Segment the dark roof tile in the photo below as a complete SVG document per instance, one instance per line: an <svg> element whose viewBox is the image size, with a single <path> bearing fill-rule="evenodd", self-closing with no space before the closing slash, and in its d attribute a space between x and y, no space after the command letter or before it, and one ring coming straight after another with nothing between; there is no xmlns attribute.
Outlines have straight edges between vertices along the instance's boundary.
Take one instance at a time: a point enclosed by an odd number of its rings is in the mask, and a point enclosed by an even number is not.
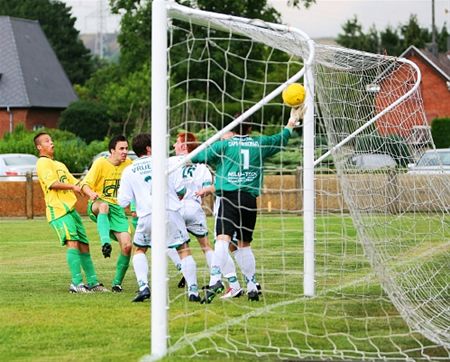
<svg viewBox="0 0 450 362"><path fill-rule="evenodd" d="M36 21L0 16L0 64L0 72L2 76L0 80L0 107L38 107L65 108L77 98L72 86L38 22Z"/></svg>

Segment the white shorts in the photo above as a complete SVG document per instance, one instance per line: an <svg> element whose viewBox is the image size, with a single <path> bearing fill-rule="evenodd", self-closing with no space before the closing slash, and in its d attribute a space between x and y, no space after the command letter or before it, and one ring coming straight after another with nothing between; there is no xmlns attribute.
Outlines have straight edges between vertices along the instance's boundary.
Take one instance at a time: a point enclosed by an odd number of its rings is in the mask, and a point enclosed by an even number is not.
<svg viewBox="0 0 450 362"><path fill-rule="evenodd" d="M171 211L167 211L168 231L168 235L167 246L171 248L176 248L189 241L189 236L186 229L184 221L179 212ZM152 232L151 214L139 218L133 240L133 244L139 247L151 247L151 230Z"/></svg>
<svg viewBox="0 0 450 362"><path fill-rule="evenodd" d="M208 231L206 217L204 210L198 202L189 200L185 200L187 201L183 201L183 207L180 211L185 223L187 230L192 234L197 237L202 237L208 235Z"/></svg>

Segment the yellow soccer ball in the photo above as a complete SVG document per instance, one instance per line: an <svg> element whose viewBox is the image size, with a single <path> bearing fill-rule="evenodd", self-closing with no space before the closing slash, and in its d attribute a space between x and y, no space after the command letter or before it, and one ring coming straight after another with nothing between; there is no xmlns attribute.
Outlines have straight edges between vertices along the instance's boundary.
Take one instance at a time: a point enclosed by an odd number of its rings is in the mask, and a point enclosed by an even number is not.
<svg viewBox="0 0 450 362"><path fill-rule="evenodd" d="M284 104L290 107L297 107L301 105L304 101L305 97L305 89L303 85L299 83L294 83L289 85L284 89L282 93L282 97Z"/></svg>

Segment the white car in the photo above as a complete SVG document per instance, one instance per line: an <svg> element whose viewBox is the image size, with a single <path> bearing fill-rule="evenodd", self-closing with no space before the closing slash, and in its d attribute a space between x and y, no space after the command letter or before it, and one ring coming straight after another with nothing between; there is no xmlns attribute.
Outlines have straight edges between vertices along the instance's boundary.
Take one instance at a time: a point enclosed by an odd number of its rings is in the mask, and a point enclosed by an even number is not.
<svg viewBox="0 0 450 362"><path fill-rule="evenodd" d="M387 168L395 168L397 165L396 161L388 154L380 154L364 153L359 154L355 154L348 157L346 164L349 169L372 170L382 169Z"/></svg>
<svg viewBox="0 0 450 362"><path fill-rule="evenodd" d="M445 149L436 149L426 151L419 159L415 164L408 164L408 174L450 174L450 147Z"/></svg>
<svg viewBox="0 0 450 362"><path fill-rule="evenodd" d="M0 154L0 181L25 181L25 176L27 172L31 172L36 176L36 165L38 158L37 156L30 154L10 153L12 154Z"/></svg>

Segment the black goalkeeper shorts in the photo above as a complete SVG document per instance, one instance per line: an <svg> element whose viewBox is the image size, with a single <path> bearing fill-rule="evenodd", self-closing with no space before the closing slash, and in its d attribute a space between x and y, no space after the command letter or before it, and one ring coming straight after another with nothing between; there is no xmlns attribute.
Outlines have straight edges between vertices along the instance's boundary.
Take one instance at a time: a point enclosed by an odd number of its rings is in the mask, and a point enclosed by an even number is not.
<svg viewBox="0 0 450 362"><path fill-rule="evenodd" d="M218 211L216 218L216 234L218 235L222 234L230 236L232 239L235 234L239 241L251 242L253 238L253 232L255 227L257 215L257 206L256 197L246 192L240 191L224 191L221 196Z"/></svg>

